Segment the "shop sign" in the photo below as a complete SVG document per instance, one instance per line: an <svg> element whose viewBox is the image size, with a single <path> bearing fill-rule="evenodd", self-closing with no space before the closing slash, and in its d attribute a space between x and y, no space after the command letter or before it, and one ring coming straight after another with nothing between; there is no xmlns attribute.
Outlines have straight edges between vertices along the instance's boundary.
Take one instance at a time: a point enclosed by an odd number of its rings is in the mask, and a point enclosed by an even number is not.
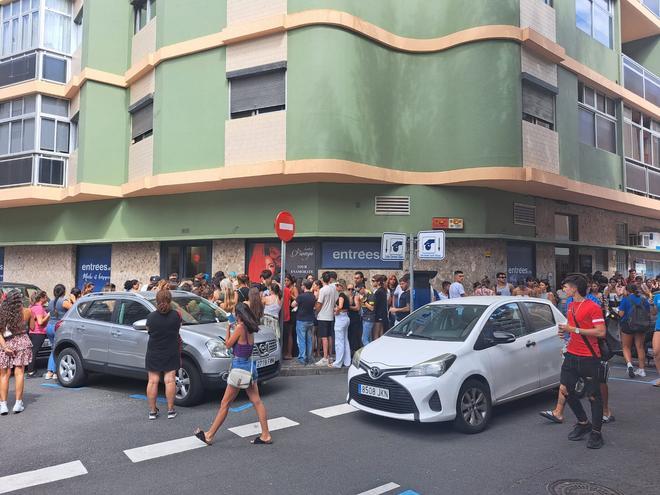
<svg viewBox="0 0 660 495"><path fill-rule="evenodd" d="M260 281L260 274L265 269L269 269L278 279L281 269L281 246L279 242L249 242L247 248L248 256L247 271L250 281L256 283ZM303 278L309 273L317 274L318 266L318 248L316 242L287 242L286 267L286 271L296 278Z"/></svg>
<svg viewBox="0 0 660 495"><path fill-rule="evenodd" d="M445 232L441 230L439 231L420 231L418 234L418 258L421 260L443 260L445 257Z"/></svg>
<svg viewBox="0 0 660 495"><path fill-rule="evenodd" d="M4 279L4 248L2 247L0 247L0 281L1 283Z"/></svg>
<svg viewBox="0 0 660 495"><path fill-rule="evenodd" d="M387 232L382 234L381 247L381 259L389 261L403 261L406 256L407 235L404 233L395 233Z"/></svg>
<svg viewBox="0 0 660 495"><path fill-rule="evenodd" d="M432 229L451 230L464 230L464 219L462 218L436 217L433 217L432 222Z"/></svg>
<svg viewBox="0 0 660 495"><path fill-rule="evenodd" d="M534 246L530 244L507 244L507 271L509 283L516 284L520 281L524 281L528 277L533 277L535 274L535 257Z"/></svg>
<svg viewBox="0 0 660 495"><path fill-rule="evenodd" d="M393 261L385 261L381 259L381 241L345 241L343 242L321 242L322 259L321 268L324 269L401 269L401 262Z"/></svg>
<svg viewBox="0 0 660 495"><path fill-rule="evenodd" d="M94 291L101 291L106 284L110 282L111 264L111 245L96 245L92 246L78 246L77 269L77 286L81 288L87 283L94 283Z"/></svg>

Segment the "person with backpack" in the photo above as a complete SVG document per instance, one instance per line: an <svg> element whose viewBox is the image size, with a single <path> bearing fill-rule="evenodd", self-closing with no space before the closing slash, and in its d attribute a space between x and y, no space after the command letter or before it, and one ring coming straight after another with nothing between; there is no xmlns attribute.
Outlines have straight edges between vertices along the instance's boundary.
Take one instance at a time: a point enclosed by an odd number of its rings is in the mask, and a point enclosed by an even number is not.
<svg viewBox="0 0 660 495"><path fill-rule="evenodd" d="M629 377L634 378L637 376L642 377L646 377L645 366L646 357L645 348L645 336L650 326L650 303L640 293L639 287L635 284L628 284L626 288L627 295L621 302L619 306L619 315L621 318L621 333L622 349L626 364ZM633 342L637 350L638 366L637 370L633 370L632 357L632 348Z"/></svg>
<svg viewBox="0 0 660 495"><path fill-rule="evenodd" d="M56 324L63 318L67 311L66 304L67 300L65 297L66 290L65 286L61 284L57 284L53 290L53 298L49 301L47 309L48 314L50 315L46 329L46 333L51 345L51 352L49 356L47 367L47 372L43 376L46 380L55 379L57 378L55 361L54 357Z"/></svg>

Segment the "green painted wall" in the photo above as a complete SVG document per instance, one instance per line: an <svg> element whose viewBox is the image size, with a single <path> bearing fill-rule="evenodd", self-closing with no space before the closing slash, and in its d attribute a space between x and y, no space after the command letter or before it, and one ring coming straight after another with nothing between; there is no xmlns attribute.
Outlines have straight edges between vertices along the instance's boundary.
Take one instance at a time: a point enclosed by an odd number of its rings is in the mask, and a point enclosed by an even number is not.
<svg viewBox="0 0 660 495"><path fill-rule="evenodd" d="M288 13L314 9L330 9L348 12L382 28L401 36L424 38L441 36L476 26L494 24L519 25L519 0L469 0L469 8L464 0L288 0Z"/></svg>
<svg viewBox="0 0 660 495"><path fill-rule="evenodd" d="M154 105L154 174L216 167L224 165L224 131L225 121L228 117L228 83L226 78L225 49L221 48L164 62L156 68L156 87Z"/></svg>
<svg viewBox="0 0 660 495"><path fill-rule="evenodd" d="M627 43L623 45L623 52L644 67L660 77L660 36L655 36Z"/></svg>
<svg viewBox="0 0 660 495"><path fill-rule="evenodd" d="M620 13L619 2L614 2L613 33L613 49L608 48L585 33L576 26L576 6L574 0L554 1L554 6L556 14L557 38L557 43L564 47L569 56L588 66L613 81L619 81L620 53Z"/></svg>
<svg viewBox="0 0 660 495"><path fill-rule="evenodd" d="M226 0L168 0L157 2L157 48L221 31L226 25Z"/></svg>
<svg viewBox="0 0 660 495"><path fill-rule="evenodd" d="M577 93L577 78L574 74L558 67L559 93L556 98L556 109L557 129L560 140L560 174L572 179L619 190L622 184L622 160L621 156L579 142L578 118L579 120ZM618 151L621 152L621 139L619 138ZM620 131L621 127L619 124L617 133L620 138ZM621 111L619 104L619 116Z"/></svg>
<svg viewBox="0 0 660 495"><path fill-rule="evenodd" d="M89 67L117 74L123 74L128 69L130 62L131 43L133 32L133 9L129 1L115 0L94 0L85 3L84 8L83 34L82 67Z"/></svg>
<svg viewBox="0 0 660 495"><path fill-rule="evenodd" d="M126 182L127 176L128 144L130 140L128 105L128 93L124 89L89 81L82 88L80 95L79 149L78 168L77 174L79 182L85 182L112 185L120 185Z"/></svg>
<svg viewBox="0 0 660 495"><path fill-rule="evenodd" d="M465 234L477 235L493 233L534 236L534 228L515 226L512 222L512 202L517 201L532 203L532 199L510 193L484 189L365 185L310 184L295 186L211 192L107 201L7 209L0 217L0 244L104 242L157 239L164 240L234 237L273 237L273 219L279 210L287 208L296 216L298 236L378 236L388 230L409 232L430 229L433 216L456 216L465 218ZM375 216L373 197L381 194L402 194L412 196L411 216Z"/></svg>
<svg viewBox="0 0 660 495"><path fill-rule="evenodd" d="M324 27L311 27L290 32L288 40L287 99L287 158L291 160L309 158L335 158L367 163L395 169L432 171L484 166L517 166L521 164L521 113L520 48L516 43L501 41L468 44L434 54L410 54L392 51L354 34L339 29Z"/></svg>

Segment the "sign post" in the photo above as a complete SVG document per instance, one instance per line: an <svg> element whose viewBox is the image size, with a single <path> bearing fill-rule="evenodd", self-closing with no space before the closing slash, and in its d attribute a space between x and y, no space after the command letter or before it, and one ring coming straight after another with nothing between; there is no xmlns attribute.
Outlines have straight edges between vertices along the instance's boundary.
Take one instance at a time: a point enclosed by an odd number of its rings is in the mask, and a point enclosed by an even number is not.
<svg viewBox="0 0 660 495"><path fill-rule="evenodd" d="M414 312L414 243L415 237L413 232L410 236L409 261L409 278L410 276L409 284L410 298L409 296L410 313Z"/></svg>
<svg viewBox="0 0 660 495"><path fill-rule="evenodd" d="M291 213L287 211L280 211L277 215L274 222L275 233L276 233L281 242L281 254L280 285L282 292L282 296L284 293L286 266L286 243L291 241L295 234L295 220ZM284 322L283 315L280 319L280 338L283 339L284 334ZM282 339L281 345L283 346L283 340Z"/></svg>

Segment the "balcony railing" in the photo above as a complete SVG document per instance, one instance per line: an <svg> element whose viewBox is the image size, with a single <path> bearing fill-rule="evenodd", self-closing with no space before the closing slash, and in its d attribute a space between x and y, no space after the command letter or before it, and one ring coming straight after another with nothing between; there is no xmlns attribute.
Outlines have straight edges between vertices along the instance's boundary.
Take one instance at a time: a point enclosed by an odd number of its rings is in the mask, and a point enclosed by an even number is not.
<svg viewBox="0 0 660 495"><path fill-rule="evenodd" d="M642 3L658 17L660 17L660 0L641 0Z"/></svg>
<svg viewBox="0 0 660 495"><path fill-rule="evenodd" d="M623 57L624 87L652 103L660 107L660 78L624 54Z"/></svg>
<svg viewBox="0 0 660 495"><path fill-rule="evenodd" d="M41 185L63 187L66 185L66 172L67 160L61 157L38 155L30 155L23 156L0 160L0 188L13 187L31 185Z"/></svg>

